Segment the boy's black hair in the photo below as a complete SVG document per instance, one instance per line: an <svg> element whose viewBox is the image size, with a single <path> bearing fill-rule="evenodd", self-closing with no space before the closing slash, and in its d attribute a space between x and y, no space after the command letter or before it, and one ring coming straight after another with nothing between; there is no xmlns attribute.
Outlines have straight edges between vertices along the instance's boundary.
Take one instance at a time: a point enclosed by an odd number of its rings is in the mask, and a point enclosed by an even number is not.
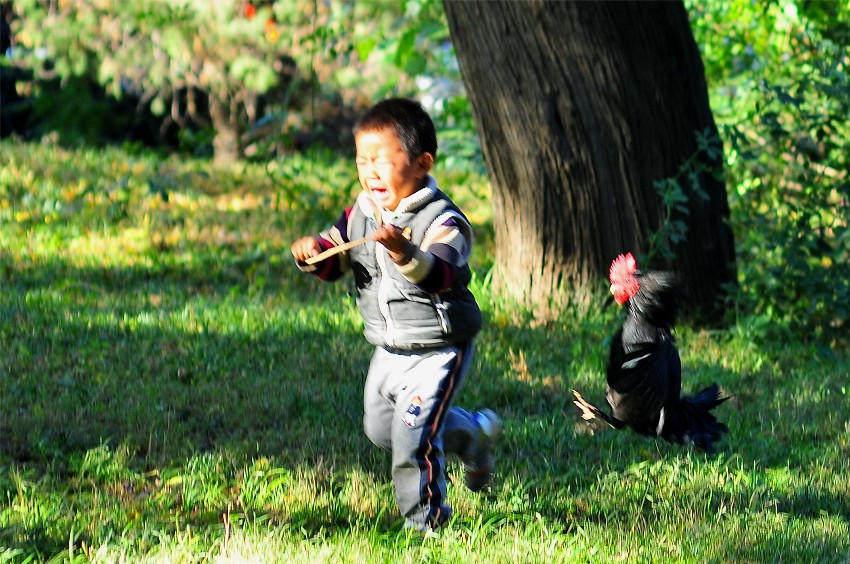
<svg viewBox="0 0 850 564"><path fill-rule="evenodd" d="M435 127L431 118L420 103L416 100L404 98L389 98L379 102L358 119L354 126L353 131L355 135L362 131L391 131L396 134L400 144L411 162L424 153L431 153L436 159L437 151L437 141Z"/></svg>

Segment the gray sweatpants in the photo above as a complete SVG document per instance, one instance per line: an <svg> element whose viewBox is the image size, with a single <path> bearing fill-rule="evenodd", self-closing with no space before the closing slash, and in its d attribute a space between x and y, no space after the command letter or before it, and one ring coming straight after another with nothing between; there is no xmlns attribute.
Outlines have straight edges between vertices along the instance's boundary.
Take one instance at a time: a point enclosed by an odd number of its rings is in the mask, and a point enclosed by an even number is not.
<svg viewBox="0 0 850 564"><path fill-rule="evenodd" d="M453 453L465 460L478 435L478 425L470 413L451 404L470 365L475 345L472 340L456 346L410 352L391 351L377 346L371 361L364 389L364 429L371 442L392 452L392 472L397 504L402 515L416 526L438 525L446 521L452 512L446 501L445 453Z"/></svg>

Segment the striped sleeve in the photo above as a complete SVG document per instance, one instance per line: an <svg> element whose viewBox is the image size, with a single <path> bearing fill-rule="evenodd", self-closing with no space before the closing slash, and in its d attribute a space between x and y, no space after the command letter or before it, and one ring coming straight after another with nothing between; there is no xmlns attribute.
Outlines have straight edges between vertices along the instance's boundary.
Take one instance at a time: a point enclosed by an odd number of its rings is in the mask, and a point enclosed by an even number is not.
<svg viewBox="0 0 850 564"><path fill-rule="evenodd" d="M470 226L456 215L449 215L429 229L422 243L408 263L397 266L402 275L422 290L429 293L438 293L451 287L459 270L466 265L472 246L472 235Z"/></svg>
<svg viewBox="0 0 850 564"><path fill-rule="evenodd" d="M313 273L319 278L325 281L334 281L338 279L350 269L347 253L343 252L327 258L314 265L298 266L304 271ZM323 251L339 245L348 242L347 227L352 208L347 208L333 225L315 237L316 240Z"/></svg>

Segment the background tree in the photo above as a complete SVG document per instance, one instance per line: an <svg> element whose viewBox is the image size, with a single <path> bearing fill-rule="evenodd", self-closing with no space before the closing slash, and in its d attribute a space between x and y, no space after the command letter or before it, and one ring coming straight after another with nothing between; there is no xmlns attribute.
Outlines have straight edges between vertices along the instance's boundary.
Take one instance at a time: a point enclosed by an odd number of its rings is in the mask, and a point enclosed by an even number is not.
<svg viewBox="0 0 850 564"><path fill-rule="evenodd" d="M445 130L460 134L444 137L445 146L462 147L464 157L477 151L470 119L465 117L463 133L453 116L468 115L466 98L446 89L460 90L454 80L458 75L440 2L435 0L388 3L298 0L275 1L267 0L142 0L130 3L93 0L15 0L14 34L17 40L12 64L32 72L34 79L23 87L36 114L25 136L39 136L49 132L64 140L96 143L137 139L163 146L163 140L198 153L211 141L216 160L224 163L245 155L257 159L317 143L348 148L352 117L370 102L388 95L420 95L431 100L430 108ZM159 117L158 132L147 133L151 114ZM449 155L457 159L462 153L454 149Z"/></svg>
<svg viewBox="0 0 850 564"><path fill-rule="evenodd" d="M682 2L469 2L445 0L447 18L491 176L496 234L496 285L546 313L559 290L597 284L613 257L624 251L649 252L653 233L665 233L692 301L704 320L717 320L724 286L735 283L734 249L724 182L718 177L722 164L700 56Z"/></svg>
<svg viewBox="0 0 850 564"><path fill-rule="evenodd" d="M216 162L227 163L241 156L243 135L260 115L260 98L290 105L300 85L319 77L311 63L318 46L333 51L334 45L325 40L330 34L316 30L329 28L329 5L305 0L276 3L240 0L144 0L129 2L78 0L17 0L14 5L19 15L17 35L22 46L28 48L29 60L39 80L58 78L64 85L83 76L92 77L116 98L134 97L140 106L164 117L163 128L173 123L182 128L210 125L214 133L213 145Z"/></svg>

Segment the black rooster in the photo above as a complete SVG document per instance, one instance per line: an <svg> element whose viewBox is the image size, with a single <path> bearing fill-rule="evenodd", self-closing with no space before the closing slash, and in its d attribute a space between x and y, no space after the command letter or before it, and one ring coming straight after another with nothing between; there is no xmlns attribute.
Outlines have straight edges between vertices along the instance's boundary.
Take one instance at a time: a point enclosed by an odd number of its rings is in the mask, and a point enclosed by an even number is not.
<svg viewBox="0 0 850 564"><path fill-rule="evenodd" d="M683 296L680 285L671 273L656 271L639 272L633 255L618 255L610 267L611 292L618 304L628 306L627 317L612 341L607 369L606 398L612 410L611 417L589 403L574 389L575 405L580 409L585 420L602 419L616 429L628 427L641 434L661 437L668 442L686 444L691 442L708 453L729 428L718 421L710 411L729 398L721 396L717 384L713 384L692 397L681 397L681 363L672 332Z"/></svg>

